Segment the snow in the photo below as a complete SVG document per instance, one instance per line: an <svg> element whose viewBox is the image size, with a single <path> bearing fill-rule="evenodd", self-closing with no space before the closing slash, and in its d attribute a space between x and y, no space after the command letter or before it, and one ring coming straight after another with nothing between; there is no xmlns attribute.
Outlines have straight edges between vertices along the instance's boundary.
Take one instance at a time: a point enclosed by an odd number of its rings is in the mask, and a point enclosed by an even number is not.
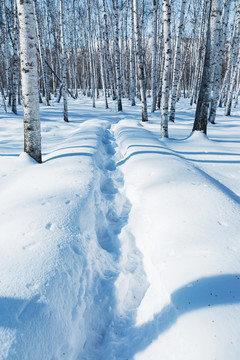
<svg viewBox="0 0 240 360"><path fill-rule="evenodd" d="M117 113L115 103L110 101L110 109L105 110L103 99L98 100L96 109L91 108L91 99L81 96L76 101L70 100L69 124L62 121L62 104L52 103L51 108L41 105L43 164L38 164L23 152L22 110L19 106L19 115L5 114L1 108L0 171L0 359L24 359L149 360L153 359L186 360L238 360L240 351L240 282L239 237L240 215L239 207L240 155L240 133L239 108L235 109L231 117L225 117L222 109L218 109L217 123L209 126L208 136L198 133L191 133L195 109L190 107L188 99L182 99L178 105L175 124L169 124L169 139L160 139L160 111L149 115L150 122L141 124L141 103L132 108L125 99L123 112Z"/></svg>

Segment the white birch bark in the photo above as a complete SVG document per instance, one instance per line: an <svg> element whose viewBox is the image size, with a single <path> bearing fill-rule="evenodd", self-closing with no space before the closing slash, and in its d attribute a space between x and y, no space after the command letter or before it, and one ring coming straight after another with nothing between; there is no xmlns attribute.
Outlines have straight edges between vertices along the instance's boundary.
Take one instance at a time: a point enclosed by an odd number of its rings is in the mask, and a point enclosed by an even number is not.
<svg viewBox="0 0 240 360"><path fill-rule="evenodd" d="M161 119L161 131L162 137L168 137L168 112L169 104L170 82L170 78L171 56L171 6L169 0L163 0L163 27L164 47L165 59L163 71L162 86L162 96Z"/></svg>
<svg viewBox="0 0 240 360"><path fill-rule="evenodd" d="M109 81L111 86L112 94L112 99L115 100L116 98L115 91L113 74L112 69L110 53L109 42L109 35L107 17L105 0L102 0L102 5L103 17L104 27L103 34L105 45L104 45L106 52L107 63L108 67L108 71Z"/></svg>
<svg viewBox="0 0 240 360"><path fill-rule="evenodd" d="M135 78L134 59L134 26L133 7L133 0L130 0L130 24L131 28L130 39L130 94L131 106L135 106L136 105L135 100Z"/></svg>
<svg viewBox="0 0 240 360"><path fill-rule="evenodd" d="M95 102L95 79L93 57L92 38L91 20L90 9L90 2L91 1L87 0L87 21L88 39L89 54L90 66L90 70L91 86L92 102L94 109L96 105Z"/></svg>
<svg viewBox="0 0 240 360"><path fill-rule="evenodd" d="M142 107L142 120L143 122L148 121L147 107L146 92L146 88L144 72L143 56L142 51L141 34L141 30L139 24L139 23L138 0L133 0L134 25L135 32L136 46L136 54L138 66L138 77L140 88Z"/></svg>
<svg viewBox="0 0 240 360"><path fill-rule="evenodd" d="M17 114L17 100L18 80L18 31L18 26L17 11L16 4L15 0L14 3L13 14L14 18L13 35L13 55L12 74L12 112L16 114Z"/></svg>
<svg viewBox="0 0 240 360"><path fill-rule="evenodd" d="M17 0L20 34L20 58L21 64L22 86L22 96L24 115L24 151L39 163L41 162L41 141L40 118L38 96L38 83L37 60L36 40L37 42L35 27L35 18L34 13L33 0Z"/></svg>
<svg viewBox="0 0 240 360"><path fill-rule="evenodd" d="M226 106L227 97L232 71L233 65L235 62L237 58L238 46L238 44L236 40L236 32L238 28L239 15L237 10L238 8L237 3L235 9L236 9L235 14L233 30L230 44L229 49L229 56L227 65L227 69L225 74L220 93L219 104L220 108L222 106L223 100ZM238 0L238 4L239 2L239 0Z"/></svg>
<svg viewBox="0 0 240 360"><path fill-rule="evenodd" d="M240 0L238 0L237 6L236 9L236 18L235 31L233 49L232 62L231 66L232 72L231 78L229 86L229 90L227 93L227 99L225 111L225 116L229 116L231 112L232 97L233 95L234 87L236 83L238 69L239 59L239 51L240 31Z"/></svg>
<svg viewBox="0 0 240 360"><path fill-rule="evenodd" d="M209 13L207 17L208 21L207 36L205 56L201 84L198 99L196 111L195 115L195 119L193 127L193 131L200 131L207 135L208 110L210 95L211 85L209 80L211 76L211 32L210 17L211 7L212 1L210 1L209 6Z"/></svg>
<svg viewBox="0 0 240 360"><path fill-rule="evenodd" d="M185 9L187 1L188 0L181 0L180 13L179 23L175 49L175 56L173 74L173 83L172 87L171 104L169 120L173 122L174 122L175 118L175 113L177 97L177 90L179 79L180 68L181 50L181 45L182 37L184 26L184 21Z"/></svg>
<svg viewBox="0 0 240 360"><path fill-rule="evenodd" d="M118 21L119 17L119 8L118 1L120 0L112 0L113 4L114 18L114 29L115 27L114 35L114 39L115 59L115 63L117 82L117 91L118 111L122 111L122 85L121 78L120 59L119 39L119 25Z"/></svg>
<svg viewBox="0 0 240 360"><path fill-rule="evenodd" d="M217 105L219 98L222 77L221 72L222 74L223 53L225 45L227 28L229 16L230 7L231 3L229 0L225 0L224 3L224 8L222 16L220 29L219 36L219 40L217 46L217 59L215 69L214 77L214 81L212 91L211 105L209 117L209 121L214 124L216 115Z"/></svg>
<svg viewBox="0 0 240 360"><path fill-rule="evenodd" d="M102 41L102 25L100 19L100 17L99 4L97 0L97 14L98 32L98 38L100 50L100 62L101 68L102 82L104 97L105 103L105 107L107 110L108 106L107 94L106 83L106 76L104 64L103 44Z"/></svg>
<svg viewBox="0 0 240 360"><path fill-rule="evenodd" d="M62 65L62 81L63 85L62 90L63 99L64 107L64 121L66 122L70 121L68 119L68 109L67 90L66 92L67 84L67 58L65 40L65 34L66 20L65 16L64 1L66 0L60 0L60 35L61 49L62 57L61 61Z"/></svg>
<svg viewBox="0 0 240 360"><path fill-rule="evenodd" d="M193 80L191 97L190 101L190 105L194 104L192 102L196 103L197 93L198 79L201 74L201 59L204 58L205 38L206 11L208 8L207 0L202 0L201 22L200 29L200 34L198 43L198 47L196 63Z"/></svg>
<svg viewBox="0 0 240 360"><path fill-rule="evenodd" d="M43 82L45 93L45 101L47 106L50 106L50 94L49 81L47 75L47 69L45 55L44 51L43 34L41 26L40 14L39 11L40 11L38 6L36 0L34 0L34 5L36 24L38 42L38 46L40 55L40 59L42 72Z"/></svg>
<svg viewBox="0 0 240 360"><path fill-rule="evenodd" d="M152 82L151 86L152 92L152 97L151 112L153 112L156 110L157 94L157 89L156 72L156 68L157 48L157 28L158 22L157 24L158 16L158 0L153 0L153 11L152 30Z"/></svg>

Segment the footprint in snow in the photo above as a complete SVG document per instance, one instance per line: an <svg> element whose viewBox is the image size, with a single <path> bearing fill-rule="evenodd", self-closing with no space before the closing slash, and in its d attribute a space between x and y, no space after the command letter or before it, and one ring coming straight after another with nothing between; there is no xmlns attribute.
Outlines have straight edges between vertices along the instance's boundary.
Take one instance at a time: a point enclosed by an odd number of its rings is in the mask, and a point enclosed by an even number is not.
<svg viewBox="0 0 240 360"><path fill-rule="evenodd" d="M36 242L32 242L22 247L23 250L28 250L36 246L37 245L39 244Z"/></svg>
<svg viewBox="0 0 240 360"><path fill-rule="evenodd" d="M46 224L45 227L47 230L53 230L54 228L54 224L53 224L50 222Z"/></svg>
<svg viewBox="0 0 240 360"><path fill-rule="evenodd" d="M101 188L102 193L107 194L116 194L117 192L117 190L114 186L112 179L107 179L103 181L100 188Z"/></svg>

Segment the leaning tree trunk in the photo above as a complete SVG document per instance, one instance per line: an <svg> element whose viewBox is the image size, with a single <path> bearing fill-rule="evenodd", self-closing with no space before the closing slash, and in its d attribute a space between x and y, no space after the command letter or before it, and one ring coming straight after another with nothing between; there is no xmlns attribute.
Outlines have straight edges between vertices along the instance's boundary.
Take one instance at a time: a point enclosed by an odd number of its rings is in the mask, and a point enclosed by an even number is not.
<svg viewBox="0 0 240 360"><path fill-rule="evenodd" d="M136 54L138 65L138 76L140 87L141 98L142 106L142 120L143 122L148 121L147 107L146 94L146 88L144 72L143 56L142 49L141 38L139 22L138 5L138 0L133 0L134 23L135 32L136 46Z"/></svg>
<svg viewBox="0 0 240 360"><path fill-rule="evenodd" d="M162 88L162 97L161 120L161 131L162 137L168 137L168 115L169 101L170 77L171 55L171 22L170 24L171 18L171 5L169 0L163 0L163 25L164 47L165 59L163 71Z"/></svg>
<svg viewBox="0 0 240 360"><path fill-rule="evenodd" d="M24 115L24 151L30 155L34 159L41 164L41 141L40 118L38 96L38 82L37 59L36 41L37 41L35 29L35 23L33 1L31 0L17 0L17 4L19 20L20 36L21 62L22 88L22 95Z"/></svg>

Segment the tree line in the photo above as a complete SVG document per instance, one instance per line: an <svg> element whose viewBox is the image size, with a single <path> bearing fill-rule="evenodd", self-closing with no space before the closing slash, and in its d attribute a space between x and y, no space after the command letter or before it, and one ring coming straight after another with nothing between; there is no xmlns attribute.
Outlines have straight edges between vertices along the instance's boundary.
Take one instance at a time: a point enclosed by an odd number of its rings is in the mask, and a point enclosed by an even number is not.
<svg viewBox="0 0 240 360"><path fill-rule="evenodd" d="M17 105L23 101L25 138L24 150L41 163L41 147L39 103L44 101L47 106L51 106L51 99L64 100L64 121L68 123L68 97L77 98L80 91L84 95L92 98L92 106L96 107L96 100L102 93L106 109L110 97L116 102L117 110L122 111L122 99L127 97L134 107L135 99L140 98L142 106L142 121L148 121L148 113L147 102L151 104L150 111L154 112L160 108L161 132L163 137L168 137L168 121L174 122L177 103L181 96L188 98L191 105L197 104L193 131L203 131L206 135L208 122L215 123L217 106L225 106L225 115L230 116L232 107L236 106L240 89L239 50L240 22L240 0L0 0L0 86L2 105L6 109L11 106L13 113L17 114Z"/></svg>

